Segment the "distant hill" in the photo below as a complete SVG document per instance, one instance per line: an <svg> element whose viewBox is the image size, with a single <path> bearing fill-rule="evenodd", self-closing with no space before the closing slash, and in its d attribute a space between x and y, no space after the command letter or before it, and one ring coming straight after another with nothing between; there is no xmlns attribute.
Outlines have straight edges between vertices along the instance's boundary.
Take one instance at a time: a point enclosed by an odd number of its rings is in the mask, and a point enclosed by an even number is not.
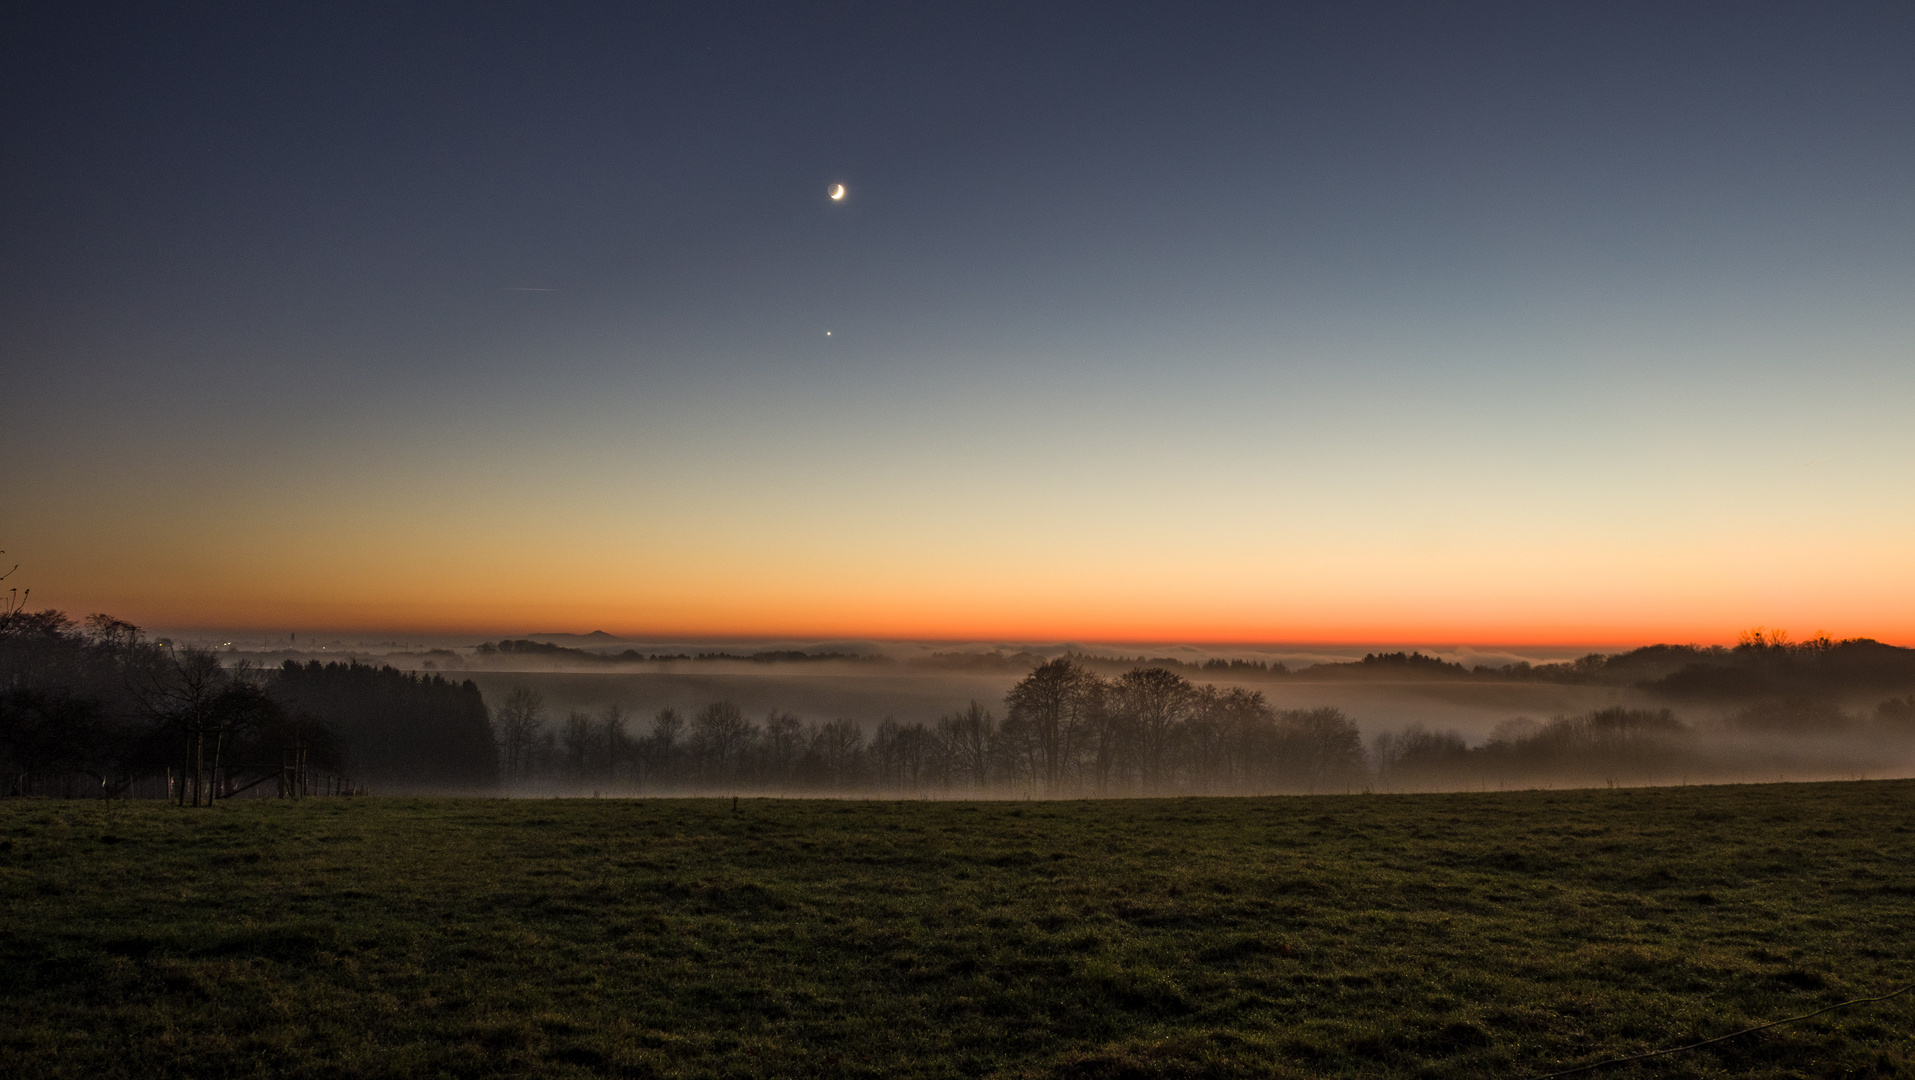
<svg viewBox="0 0 1915 1080"><path fill-rule="evenodd" d="M1915 693L1915 650L1864 638L1835 641L1821 637L1798 643L1754 630L1734 647L1658 644L1614 654L1594 653L1569 662L1472 667L1419 652L1371 653L1356 661L1318 663L1292 671L1282 663L1240 660L1195 661L1163 657L1097 655L1072 651L1065 654L1092 669L1117 671L1137 666L1159 667L1215 677L1369 681L1441 680L1546 682L1633 687L1670 700L1735 702L1781 697L1825 700ZM476 650L480 657L510 655L584 664L681 660L799 663L825 661L877 661L883 657L837 649L644 653L632 648L615 653L605 646L622 641L603 631L580 635L542 635L483 643ZM908 661L909 665L957 670L1022 673L1044 661L1037 653L999 649L973 653L941 653Z"/></svg>
<svg viewBox="0 0 1915 1080"><path fill-rule="evenodd" d="M1639 683L1643 688L1672 698L1707 699L1733 699L1782 696L1823 698L1863 694L1893 694L1915 688L1915 649L1896 647L1868 639L1855 639L1838 643L1818 642L1797 646L1740 646L1723 654L1700 657L1667 674Z"/></svg>
<svg viewBox="0 0 1915 1080"><path fill-rule="evenodd" d="M1449 678L1468 678L1471 672L1462 665L1418 652L1368 653L1359 661L1315 664L1299 670L1298 675L1305 678L1400 679Z"/></svg>
<svg viewBox="0 0 1915 1080"><path fill-rule="evenodd" d="M687 660L706 661L728 660L761 663L839 661L882 662L883 657L844 652L807 652L800 650L778 650L743 653L719 652L646 654L632 648L616 653L589 650L529 639L505 639L495 642L485 642L476 647L475 654L481 658L504 655L541 657L572 662L614 663Z"/></svg>
<svg viewBox="0 0 1915 1080"><path fill-rule="evenodd" d="M1498 668L1478 667L1471 673L1480 677L1635 687L1670 699L1736 701L1767 697L1829 698L1900 693L1915 689L1915 650L1863 638L1835 641L1821 637L1797 644L1756 631L1746 635L1736 647L1659 644L1613 655L1593 654L1571 662L1544 665L1512 664Z"/></svg>

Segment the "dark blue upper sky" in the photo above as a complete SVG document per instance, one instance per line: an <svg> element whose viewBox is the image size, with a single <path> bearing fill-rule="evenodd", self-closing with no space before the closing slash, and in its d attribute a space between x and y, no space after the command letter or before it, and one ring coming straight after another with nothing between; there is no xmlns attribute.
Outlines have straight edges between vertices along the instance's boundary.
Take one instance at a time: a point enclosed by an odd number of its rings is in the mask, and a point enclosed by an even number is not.
<svg viewBox="0 0 1915 1080"><path fill-rule="evenodd" d="M1299 478L1431 455L1467 474L1539 477L1629 459L1644 429L1688 428L1722 445L1766 431L1821 445L1854 421L1893 424L1915 261L1915 8L1905 4L1188 4L13 6L0 19L0 351L9 373L9 454L33 483L98 500L153 479L143 461L198 461L236 485L263 481L231 461L416 461L409 483L446 485L451 461L518 461L526 485L578 468L701 461L700 491L755 500L748 478L767 460L862 461L936 488L940 456L918 433L972 424L995 466L1081 460L1168 476L1213 470ZM1216 431L1261 425L1309 436L1231 442ZM1792 373L1810 362L1833 374L1817 384ZM1566 439L1526 466L1539 435ZM711 509L680 492L679 513ZM846 496L852 518L878 504Z"/></svg>
<svg viewBox="0 0 1915 1080"><path fill-rule="evenodd" d="M1915 108L1908 6L1532 4L1503 5L658 5L247 5L119 10L50 4L13 9L5 54L7 321L39 348L133 332L199 355L238 339L331 351L352 370L441 364L498 335L544 338L548 319L645 318L665 342L774 342L790 319L934 337L976 335L979 315L1035 333L1082 319L1152 322L1164 307L1203 313L1270 301L1299 308L1470 303L1492 289L1516 304L1550 303L1567 282L1633 298L1696 272L1782 277L1904 263ZM837 178L852 185L845 207L818 197ZM561 289L565 298L499 294L511 286Z"/></svg>

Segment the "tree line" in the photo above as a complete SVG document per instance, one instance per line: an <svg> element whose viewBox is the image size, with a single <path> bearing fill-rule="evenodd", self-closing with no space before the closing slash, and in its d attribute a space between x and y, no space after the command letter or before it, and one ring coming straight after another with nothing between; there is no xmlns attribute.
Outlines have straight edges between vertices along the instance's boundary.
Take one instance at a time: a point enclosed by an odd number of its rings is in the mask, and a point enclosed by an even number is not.
<svg viewBox="0 0 1915 1080"><path fill-rule="evenodd" d="M685 715L675 708L660 709L641 732L638 718L620 704L592 713L574 710L555 723L539 694L521 685L510 690L493 714L503 778L519 790L658 794L729 792L876 794L960 797L968 794L1085 797L1453 789L1458 787L1670 782L1771 775L1776 767L1841 772L1851 766L1893 768L1915 745L1915 697L1886 700L1870 714L1853 715L1811 698L1761 700L1699 729L1665 708L1612 707L1540 721L1519 717L1501 723L1489 739L1473 745L1459 733L1416 727L1378 734L1366 747L1354 723L1336 708L1275 710L1258 690L1197 684L1174 670L1141 666L1107 679L1069 656L1039 663L1005 695L1000 716L976 702L927 724L883 720L869 732L852 721L808 722L776 709L756 723L734 703L718 701Z"/></svg>
<svg viewBox="0 0 1915 1080"><path fill-rule="evenodd" d="M1196 677L1224 677L1232 680L1361 681L1517 681L1629 687L1671 701L1727 703L1764 697L1809 696L1822 698L1915 691L1915 651L1865 638L1835 640L1821 634L1796 642L1784 631L1758 627L1743 632L1734 646L1656 644L1614 654L1592 653L1573 660L1544 663L1514 661L1497 666L1469 665L1414 651L1375 652L1353 661L1321 662L1294 669L1278 661L1213 658L1205 660L1067 652L1063 658L1108 678L1136 668L1161 669ZM616 654L520 639L483 643L474 650L478 662L504 656L607 665L616 663L725 660L764 663L839 661L881 665L900 662L880 656L834 652L812 653L792 650L754 653L643 654L631 648ZM984 652L936 653L901 663L946 670L1026 673L1049 659L1035 652L995 650Z"/></svg>
<svg viewBox="0 0 1915 1080"><path fill-rule="evenodd" d="M1368 779L1365 750L1356 726L1337 709L1276 710L1259 691L1195 684L1175 671L1142 667L1105 679L1069 657L1041 662L1006 694L1002 715L976 702L929 723L885 720L869 732L853 721L809 722L775 709L759 724L731 702L716 702L685 715L670 707L655 713L642 733L627 710L615 704L595 714L575 710L555 723L539 694L523 686L511 688L493 714L502 774L509 783L642 792L709 791L983 793L1092 796L1349 790Z"/></svg>
<svg viewBox="0 0 1915 1080"><path fill-rule="evenodd" d="M349 790L371 783L420 788L487 789L499 776L486 706L475 684L354 664L287 663L268 670L203 649L149 639L131 624L99 614L78 625L58 611L30 612L11 607L0 614L0 792L11 795L162 796L199 807L267 784L284 794Z"/></svg>
<svg viewBox="0 0 1915 1080"><path fill-rule="evenodd" d="M1196 684L1177 669L1147 663L1107 675L1077 655L1033 662L995 708L977 702L928 722L808 721L780 709L755 719L729 701L642 717L619 705L554 718L536 692L518 685L489 706L474 683L351 662L287 661L276 669L146 636L128 623L98 614L77 625L57 611L27 612L9 602L0 612L0 794L162 796L198 806L251 791L343 790L608 792L626 794L763 791L787 793L1086 796L1311 792L1625 780L1653 782L1721 767L1732 740L1710 740L1666 710L1610 709L1546 721L1509 720L1484 744L1419 728L1379 736L1366 748L1351 720L1335 708L1275 710L1256 689ZM1717 726L1756 741L1805 736L1858 748L1857 762L1882 760L1882 749L1915 747L1915 697L1890 698L1870 715L1851 716L1819 696L1773 696L1752 701ZM1788 643L1768 634L1723 652L1739 663L1786 675L1838 666L1893 667L1896 657L1855 643ZM1441 660L1401 653L1375 655L1372 665L1434 668Z"/></svg>

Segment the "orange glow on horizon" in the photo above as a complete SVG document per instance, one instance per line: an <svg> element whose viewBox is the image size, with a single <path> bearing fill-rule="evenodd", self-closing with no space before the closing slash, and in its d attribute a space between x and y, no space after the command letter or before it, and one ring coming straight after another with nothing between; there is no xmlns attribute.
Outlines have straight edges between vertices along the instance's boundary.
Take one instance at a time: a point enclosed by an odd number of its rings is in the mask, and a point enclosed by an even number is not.
<svg viewBox="0 0 1915 1080"><path fill-rule="evenodd" d="M1595 621L1495 618L1493 614L1444 618L1378 611L1316 612L1313 618L1204 618L1198 613L1165 613L1153 618L1110 612L1094 614L1054 610L944 611L850 603L835 610L783 611L749 610L737 604L712 604L705 611L655 609L650 617L635 616L632 607L604 604L484 604L467 601L367 609L315 604L208 603L182 608L159 604L116 605L105 608L140 625L176 631L209 630L395 635L496 637L545 632L587 633L595 630L634 640L806 640L861 639L930 642L1079 643L1115 646L1170 645L1261 648L1288 646L1320 648L1415 643L1494 648L1585 648L1610 652L1656 643L1734 644L1739 633L1754 625L1795 626L1797 639L1824 632L1834 639L1871 638L1891 644L1915 644L1915 626L1829 619L1789 620L1736 615ZM70 605L75 615L102 605Z"/></svg>
<svg viewBox="0 0 1915 1080"><path fill-rule="evenodd" d="M1370 522L1281 502L1235 508L1224 529L1186 530L1174 515L1117 532L1076 511L1051 519L997 511L986 525L953 527L929 495L895 505L800 503L768 517L759 503L704 494L661 511L642 501L593 500L580 493L477 489L408 500L402 486L380 500L267 488L270 504L252 487L184 508L135 492L41 515L9 550L35 603L81 616L98 610L153 628L474 636L603 630L627 638L1080 642L1227 646L1413 642L1612 650L1656 643L1728 643L1755 624L1915 645L1915 575L1898 532L1884 527L1837 536L1806 514L1786 529L1609 526L1570 516L1555 525L1459 518L1448 534L1417 532L1422 518L1406 510Z"/></svg>

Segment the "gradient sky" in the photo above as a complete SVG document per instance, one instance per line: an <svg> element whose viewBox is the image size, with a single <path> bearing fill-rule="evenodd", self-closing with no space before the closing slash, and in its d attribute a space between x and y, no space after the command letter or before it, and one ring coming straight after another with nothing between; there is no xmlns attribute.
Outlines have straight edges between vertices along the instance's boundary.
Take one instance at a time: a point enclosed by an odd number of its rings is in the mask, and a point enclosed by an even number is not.
<svg viewBox="0 0 1915 1080"><path fill-rule="evenodd" d="M1753 623L1915 644L1915 7L1908 4L1312 5L549 5L10 6L0 20L0 543L38 602L164 626L1125 640L1582 642L1723 641Z"/></svg>

